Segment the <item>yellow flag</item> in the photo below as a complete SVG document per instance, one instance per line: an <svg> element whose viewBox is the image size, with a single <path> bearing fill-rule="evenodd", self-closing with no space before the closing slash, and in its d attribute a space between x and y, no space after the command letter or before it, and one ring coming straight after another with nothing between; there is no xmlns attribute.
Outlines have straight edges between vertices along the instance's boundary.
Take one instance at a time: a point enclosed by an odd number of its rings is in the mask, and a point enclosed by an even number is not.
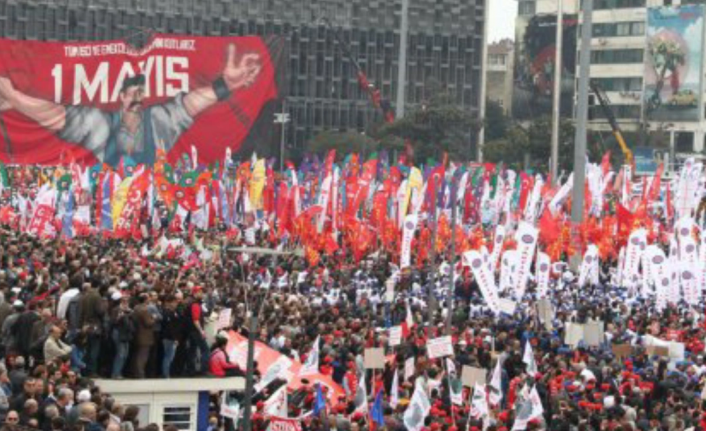
<svg viewBox="0 0 706 431"><path fill-rule="evenodd" d="M254 209L262 209L262 193L265 185L266 177L265 159L258 159L253 167L252 176L250 182L250 199Z"/></svg>
<svg viewBox="0 0 706 431"><path fill-rule="evenodd" d="M126 203L130 188L134 177L128 177L122 181L113 195L111 212L114 223L118 220Z"/></svg>

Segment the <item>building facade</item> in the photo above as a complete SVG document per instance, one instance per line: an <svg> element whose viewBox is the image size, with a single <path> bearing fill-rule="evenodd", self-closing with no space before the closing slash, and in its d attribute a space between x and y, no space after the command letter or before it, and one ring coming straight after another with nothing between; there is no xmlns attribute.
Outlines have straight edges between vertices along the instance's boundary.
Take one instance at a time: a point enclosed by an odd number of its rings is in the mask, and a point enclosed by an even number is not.
<svg viewBox="0 0 706 431"><path fill-rule="evenodd" d="M697 0L594 0L590 77L606 95L628 144L635 152L640 153L642 148L657 148L666 162L670 164L691 155L704 152L704 143L706 132L706 112L704 108L705 37L703 1ZM530 17L544 15L557 15L557 0L518 0L518 25ZM610 127L596 97L591 93L589 97L589 128L604 137L603 145L611 145ZM673 74L670 67L664 68L661 60L650 53L662 41L675 42L667 46L678 46L677 55L684 56L685 60ZM577 13L579 24L584 20L576 0L564 0L564 13ZM577 59L580 48L580 41L577 45Z"/></svg>
<svg viewBox="0 0 706 431"><path fill-rule="evenodd" d="M291 121L286 128L286 141L292 154L300 153L309 139L323 130L357 131L364 133L382 121L382 115L372 107L367 95L359 89L352 61L342 53L338 38L350 47L351 55L364 69L370 81L380 88L383 98L394 102L396 98L402 0L36 0L0 0L0 37L35 40L64 41L135 39L151 31L165 33L222 36L235 35L283 35L287 41L288 79L282 108L291 114ZM432 79L442 84L454 97L456 104L478 116L479 107L484 37L485 0L409 0L409 21L407 58L406 107L411 108L427 99L424 85ZM273 136L279 143L279 132Z"/></svg>
<svg viewBox="0 0 706 431"><path fill-rule="evenodd" d="M498 103L504 110L506 114L512 113L512 97L513 75L514 56L513 52L514 46L514 42L508 38L500 41L489 44L486 65L486 73L487 99Z"/></svg>

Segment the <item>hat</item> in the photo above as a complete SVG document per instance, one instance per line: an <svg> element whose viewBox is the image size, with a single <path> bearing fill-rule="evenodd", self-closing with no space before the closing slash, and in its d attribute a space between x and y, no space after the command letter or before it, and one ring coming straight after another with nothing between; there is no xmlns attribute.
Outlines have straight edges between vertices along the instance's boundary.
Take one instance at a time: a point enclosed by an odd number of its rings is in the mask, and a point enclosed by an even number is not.
<svg viewBox="0 0 706 431"><path fill-rule="evenodd" d="M192 295L196 295L195 294L202 291L203 289L203 287L199 285L195 286L191 289L191 291Z"/></svg>
<svg viewBox="0 0 706 431"><path fill-rule="evenodd" d="M120 291L117 291L113 292L110 298L114 301L118 301L122 299L122 294Z"/></svg>
<svg viewBox="0 0 706 431"><path fill-rule="evenodd" d="M13 307L17 308L21 308L25 306L24 305L23 301L22 301L18 299L13 302Z"/></svg>

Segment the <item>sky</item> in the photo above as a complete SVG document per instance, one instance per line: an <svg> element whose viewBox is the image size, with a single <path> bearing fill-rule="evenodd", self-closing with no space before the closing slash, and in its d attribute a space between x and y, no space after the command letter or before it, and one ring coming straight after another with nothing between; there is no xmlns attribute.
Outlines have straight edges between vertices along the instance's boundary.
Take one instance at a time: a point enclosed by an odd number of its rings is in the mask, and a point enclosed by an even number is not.
<svg viewBox="0 0 706 431"><path fill-rule="evenodd" d="M488 42L494 42L506 38L514 39L515 19L517 15L517 0L486 0L490 7L489 15Z"/></svg>

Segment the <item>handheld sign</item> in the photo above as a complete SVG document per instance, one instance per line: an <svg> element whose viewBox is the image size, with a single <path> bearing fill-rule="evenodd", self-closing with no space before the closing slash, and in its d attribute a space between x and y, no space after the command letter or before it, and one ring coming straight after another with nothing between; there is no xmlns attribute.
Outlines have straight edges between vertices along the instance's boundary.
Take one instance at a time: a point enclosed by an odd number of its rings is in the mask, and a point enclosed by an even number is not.
<svg viewBox="0 0 706 431"><path fill-rule="evenodd" d="M430 339L427 343L427 349L428 355L430 359L435 359L448 356L453 356L454 353L451 338L451 336L444 336L433 339Z"/></svg>
<svg viewBox="0 0 706 431"><path fill-rule="evenodd" d="M385 365L385 357L383 348L366 348L364 354L364 365L366 369L384 369Z"/></svg>

